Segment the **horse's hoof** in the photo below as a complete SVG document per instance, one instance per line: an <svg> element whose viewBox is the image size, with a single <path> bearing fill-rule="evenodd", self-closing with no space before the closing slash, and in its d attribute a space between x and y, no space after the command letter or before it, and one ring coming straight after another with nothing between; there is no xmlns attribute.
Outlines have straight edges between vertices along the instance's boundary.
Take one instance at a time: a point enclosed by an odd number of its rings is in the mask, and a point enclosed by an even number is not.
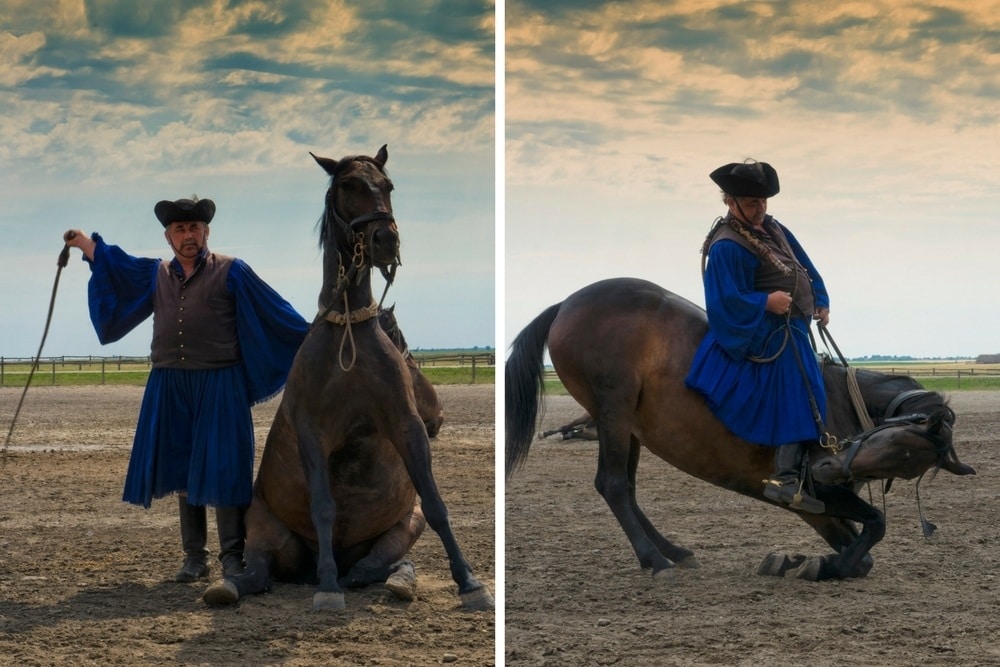
<svg viewBox="0 0 1000 667"><path fill-rule="evenodd" d="M208 587L204 592L202 597L204 602L210 605L231 605L236 603L240 597L239 592L236 586L232 581L225 579L221 579Z"/></svg>
<svg viewBox="0 0 1000 667"><path fill-rule="evenodd" d="M678 577L677 567L666 567L652 573L651 576L653 583L659 585L669 585L675 583Z"/></svg>
<svg viewBox="0 0 1000 667"><path fill-rule="evenodd" d="M389 575L384 584L385 588L389 590L396 598L405 601L412 601L416 599L416 590L417 590L415 573L412 564L407 563L403 563L393 572Z"/></svg>
<svg viewBox="0 0 1000 667"><path fill-rule="evenodd" d="M816 582L820 580L823 564L823 557L809 557L797 567L789 571L790 576L797 579Z"/></svg>
<svg viewBox="0 0 1000 667"><path fill-rule="evenodd" d="M770 553L762 561L757 570L756 574L760 576L767 576L784 577L786 573L802 565L808 559L804 556L800 555L791 556L781 553Z"/></svg>
<svg viewBox="0 0 1000 667"><path fill-rule="evenodd" d="M463 607L472 611L486 611L493 610L495 606L494 598L487 587L484 585L479 588L468 592L459 594Z"/></svg>
<svg viewBox="0 0 1000 667"><path fill-rule="evenodd" d="M676 567L684 569L697 569L701 567L699 562L693 554L680 560L673 561Z"/></svg>
<svg viewBox="0 0 1000 667"><path fill-rule="evenodd" d="M319 591L314 594L313 601L313 611L340 611L346 608L344 592L327 592Z"/></svg>

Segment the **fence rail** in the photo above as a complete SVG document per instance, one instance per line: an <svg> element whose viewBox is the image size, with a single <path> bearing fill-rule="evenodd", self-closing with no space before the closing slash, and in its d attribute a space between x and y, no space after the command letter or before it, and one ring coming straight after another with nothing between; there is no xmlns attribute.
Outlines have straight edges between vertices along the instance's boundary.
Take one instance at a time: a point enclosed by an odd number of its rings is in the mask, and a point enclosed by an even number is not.
<svg viewBox="0 0 1000 667"><path fill-rule="evenodd" d="M50 374L54 385L56 376L61 373L92 373L101 375L101 384L104 384L108 373L147 371L153 366L149 356L90 356L17 357L0 357L0 386L7 386L9 376L17 375L20 380L37 364L35 371L36 376L41 373ZM492 351L483 353L431 354L418 353L413 355L419 367L471 367L474 382L476 377L476 368L494 366L496 357Z"/></svg>

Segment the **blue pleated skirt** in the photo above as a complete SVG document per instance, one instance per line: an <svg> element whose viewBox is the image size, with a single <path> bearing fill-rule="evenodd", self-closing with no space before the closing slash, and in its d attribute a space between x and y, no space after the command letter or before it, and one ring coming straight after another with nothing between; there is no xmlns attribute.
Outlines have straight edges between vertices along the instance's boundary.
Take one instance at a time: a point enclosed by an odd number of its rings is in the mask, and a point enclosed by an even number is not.
<svg viewBox="0 0 1000 667"><path fill-rule="evenodd" d="M710 330L699 346L686 379L687 386L703 396L714 415L734 434L749 442L761 445L776 446L817 439L820 435L810 403L809 394L811 389L824 422L826 417L826 396L820 368L808 338L808 324L800 320L792 320L792 333L785 348L773 362L755 363L745 359L735 360L722 348ZM771 356L780 349L783 335L775 335L762 356ZM798 350L805 372L799 367L792 345Z"/></svg>
<svg viewBox="0 0 1000 667"><path fill-rule="evenodd" d="M249 504L251 498L254 451L254 434L245 376L241 365L210 370L153 369L148 380L136 429L123 495L124 501L149 508L153 498L160 498L175 492L186 492L188 503L195 505L230 506Z"/></svg>

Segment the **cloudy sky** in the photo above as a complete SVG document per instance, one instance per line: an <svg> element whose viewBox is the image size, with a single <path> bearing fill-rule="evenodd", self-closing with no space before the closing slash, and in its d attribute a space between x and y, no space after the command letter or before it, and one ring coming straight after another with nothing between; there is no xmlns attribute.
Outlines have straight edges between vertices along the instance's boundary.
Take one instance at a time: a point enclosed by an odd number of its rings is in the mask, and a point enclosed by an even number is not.
<svg viewBox="0 0 1000 667"><path fill-rule="evenodd" d="M322 274L315 225L321 213L327 178L308 153L337 158L350 154L372 154L388 143L388 170L396 185L393 202L403 241L402 265L388 297L412 348L486 346L495 344L494 260L495 112L494 8L490 0L369 0L362 3L333 0L0 0L0 154L2 261L0 265L0 356L31 356L38 348L65 229L95 231L137 256L171 256L152 211L156 201L198 195L216 200L210 247L243 258L307 317L313 317ZM85 310L88 270L76 251L62 275L46 355L147 355L151 328L148 323L115 345L99 346Z"/></svg>
<svg viewBox="0 0 1000 667"><path fill-rule="evenodd" d="M721 165L751 157L771 163L780 175L781 193L769 202L769 212L793 230L823 274L832 297L831 333L846 356L890 354L937 357L1000 352L1000 300L996 289L1000 230L996 216L1000 175L1000 2L971 0L807 2L803 1L744 2L706 0L597 2L597 1L506 2L506 118L505 337L507 342L541 310L594 280L616 276L644 277L703 305L699 248L715 217L725 212L708 172Z"/></svg>

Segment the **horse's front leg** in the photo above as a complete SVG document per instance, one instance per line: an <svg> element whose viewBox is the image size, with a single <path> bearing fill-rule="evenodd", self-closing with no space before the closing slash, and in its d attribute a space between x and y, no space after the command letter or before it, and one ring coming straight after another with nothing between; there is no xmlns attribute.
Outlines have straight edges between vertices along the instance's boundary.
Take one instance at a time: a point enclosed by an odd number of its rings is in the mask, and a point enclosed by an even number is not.
<svg viewBox="0 0 1000 667"><path fill-rule="evenodd" d="M430 446L424 425L417 414L407 418L403 430L404 449L400 452L417 493L421 499L422 510L427 522L440 538L448 556L451 574L459 589L459 595L465 607L474 610L494 609L494 599L487 586L476 579L458 544L451 527L447 508L441 497L432 473Z"/></svg>
<svg viewBox="0 0 1000 667"><path fill-rule="evenodd" d="M841 550L838 556L833 558L836 568L836 578L860 577L867 575L873 564L869 552L885 535L885 519L883 513L863 500L850 489L843 487L835 487L831 492L822 494L827 505L826 515L861 523L861 530L856 539Z"/></svg>
<svg viewBox="0 0 1000 667"><path fill-rule="evenodd" d="M884 537L885 525L883 514L845 487L826 486L819 489L819 496L827 506L824 515L800 514L838 553L826 556L812 557L797 556L783 559L785 565L774 572L774 555L768 557L758 570L760 574L785 575L812 581L853 578L867 576L874 564L869 551ZM855 522L861 524L861 530L857 532L849 522ZM767 568L770 559L771 569Z"/></svg>
<svg viewBox="0 0 1000 667"><path fill-rule="evenodd" d="M343 610L345 606L344 592L338 581L338 572L333 549L333 530L336 519L336 505L333 498L327 462L327 457L320 439L314 436L310 430L299 428L298 433L299 452L310 493L310 514L317 537L318 547L317 568L318 590L313 596L313 610Z"/></svg>

